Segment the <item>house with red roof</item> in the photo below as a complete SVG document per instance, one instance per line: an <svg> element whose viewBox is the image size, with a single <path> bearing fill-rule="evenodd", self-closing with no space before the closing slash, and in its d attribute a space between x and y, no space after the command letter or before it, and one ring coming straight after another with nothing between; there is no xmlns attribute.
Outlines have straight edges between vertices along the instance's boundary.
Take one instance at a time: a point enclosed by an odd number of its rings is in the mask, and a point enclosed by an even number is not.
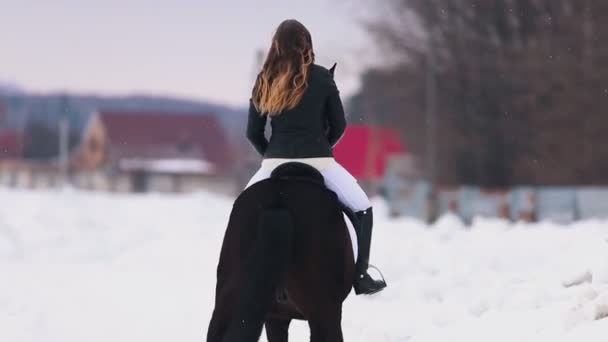
<svg viewBox="0 0 608 342"><path fill-rule="evenodd" d="M24 141L24 135L19 131L8 127L6 123L8 119L8 111L5 105L0 101L0 160L15 159L21 158L23 153Z"/></svg>
<svg viewBox="0 0 608 342"><path fill-rule="evenodd" d="M101 111L93 115L85 130L81 145L72 158L71 167L76 172L92 172L102 170L117 177L121 177L129 190L136 191L159 190L178 191L196 188L195 184L219 183L221 179L229 178L234 160L233 151L225 131L214 115L203 113L186 113L135 111Z"/></svg>

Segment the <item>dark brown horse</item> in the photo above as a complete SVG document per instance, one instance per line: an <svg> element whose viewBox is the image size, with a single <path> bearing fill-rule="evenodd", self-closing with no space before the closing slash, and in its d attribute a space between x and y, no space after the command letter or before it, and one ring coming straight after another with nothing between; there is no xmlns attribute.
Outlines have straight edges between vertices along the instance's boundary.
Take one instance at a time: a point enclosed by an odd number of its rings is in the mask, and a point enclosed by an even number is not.
<svg viewBox="0 0 608 342"><path fill-rule="evenodd" d="M235 201L223 242L218 268L215 307L207 335L207 342L248 342L258 341L265 323L268 342L284 342L288 340L288 328L292 319L308 320L312 342L334 342L343 341L341 326L342 304L350 292L355 272L353 251L342 208L335 194L324 187L322 176L315 170L302 164L289 163L277 168L270 179L254 184L242 193Z"/></svg>

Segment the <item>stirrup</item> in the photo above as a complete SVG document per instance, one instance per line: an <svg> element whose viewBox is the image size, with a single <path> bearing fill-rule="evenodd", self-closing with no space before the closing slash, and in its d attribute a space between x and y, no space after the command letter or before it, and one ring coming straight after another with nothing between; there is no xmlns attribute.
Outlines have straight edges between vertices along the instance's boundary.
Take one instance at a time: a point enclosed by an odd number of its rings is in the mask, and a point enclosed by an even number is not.
<svg viewBox="0 0 608 342"><path fill-rule="evenodd" d="M386 287L387 285L385 278L383 274L376 266L369 264L368 265L368 269L371 268L375 269L380 275L381 279L375 280L375 279L373 280L378 281L382 283L383 287Z"/></svg>
<svg viewBox="0 0 608 342"><path fill-rule="evenodd" d="M385 289L387 285L383 275L376 267L372 266L371 267L377 270L380 275L382 279L381 280L377 280L371 277L367 271L367 268L361 275L361 279L355 280L354 285L355 293L358 295L364 294L365 295L372 295L381 291ZM361 287L361 282L364 278L368 286L364 287ZM370 265L367 265L369 270Z"/></svg>

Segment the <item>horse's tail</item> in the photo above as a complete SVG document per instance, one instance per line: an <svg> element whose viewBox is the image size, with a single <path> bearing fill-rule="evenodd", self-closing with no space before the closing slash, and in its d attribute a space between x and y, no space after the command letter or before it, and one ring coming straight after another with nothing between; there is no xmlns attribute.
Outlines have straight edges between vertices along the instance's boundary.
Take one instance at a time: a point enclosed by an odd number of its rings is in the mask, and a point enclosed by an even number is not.
<svg viewBox="0 0 608 342"><path fill-rule="evenodd" d="M292 248L294 227L292 219L287 210L283 209L270 209L261 213L258 223L258 230L257 239L245 264L238 303L224 342L243 341L257 341L261 333L264 322L273 302L273 298L281 281L286 273Z"/></svg>

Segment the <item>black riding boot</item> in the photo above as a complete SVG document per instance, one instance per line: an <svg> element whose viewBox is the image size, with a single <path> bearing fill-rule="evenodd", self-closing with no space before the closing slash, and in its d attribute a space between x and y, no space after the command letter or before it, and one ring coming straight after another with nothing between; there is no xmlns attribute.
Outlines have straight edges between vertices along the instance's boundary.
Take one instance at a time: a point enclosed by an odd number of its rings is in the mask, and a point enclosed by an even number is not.
<svg viewBox="0 0 608 342"><path fill-rule="evenodd" d="M370 208L364 211L360 211L355 213L359 222L358 223L358 227L355 227L358 240L358 258L356 266L356 277L354 283L354 289L356 294L372 294L381 291L387 286L385 280L374 280L367 272L369 265L369 260L371 243L373 220L373 214L371 206Z"/></svg>

